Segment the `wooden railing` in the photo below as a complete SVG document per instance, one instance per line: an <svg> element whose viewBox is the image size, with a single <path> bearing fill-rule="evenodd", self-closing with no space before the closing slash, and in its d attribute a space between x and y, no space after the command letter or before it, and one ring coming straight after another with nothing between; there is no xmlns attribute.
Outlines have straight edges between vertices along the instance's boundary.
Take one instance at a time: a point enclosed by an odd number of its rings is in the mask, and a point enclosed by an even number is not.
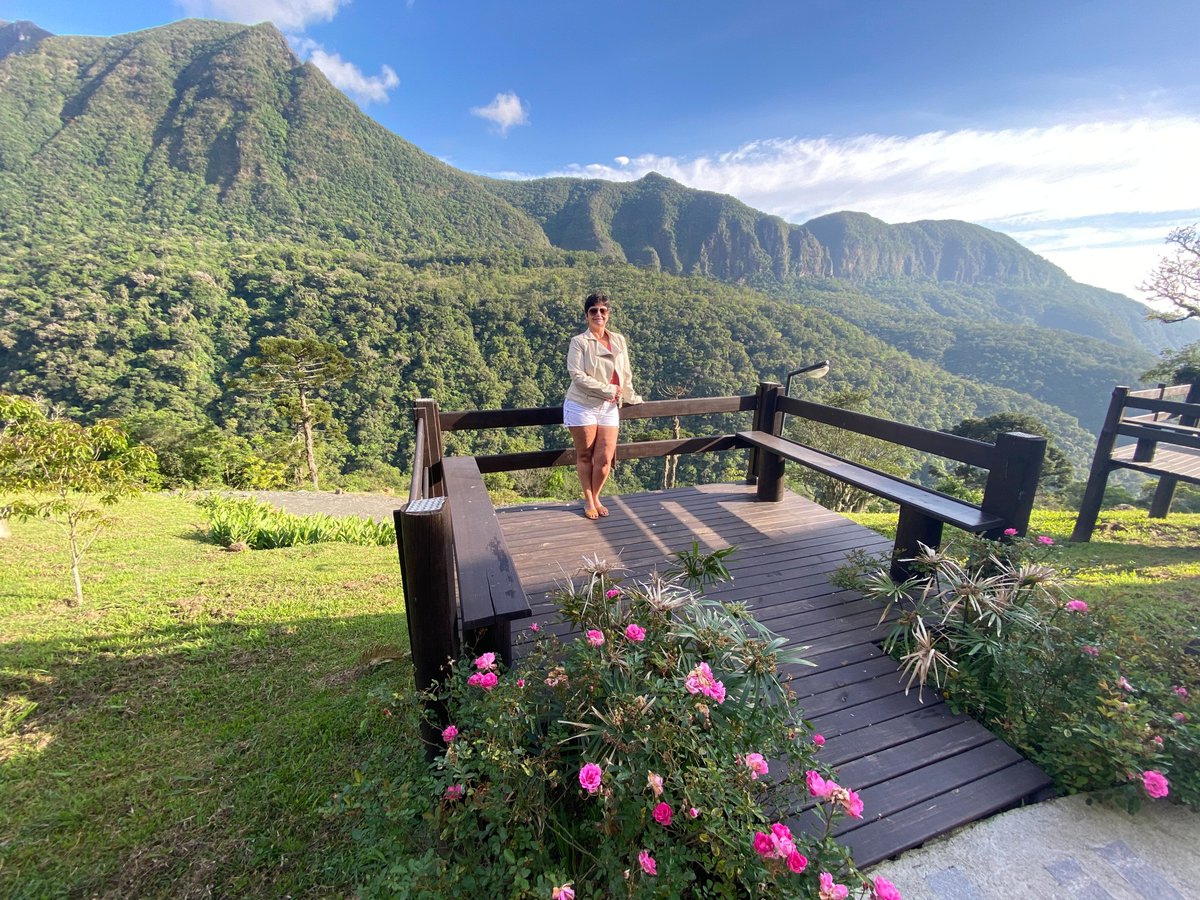
<svg viewBox="0 0 1200 900"><path fill-rule="evenodd" d="M763 381L753 395L651 401L621 408L620 420L740 413L752 413L752 431L617 444L616 459L627 460L748 448L747 482L758 483L758 499L777 500L781 497L784 459L807 465L900 503L902 512L895 554L914 551L917 541L938 544L943 522L994 536L1007 527L1025 533L1045 447L1045 438L1015 433L1002 435L995 445L784 396L780 384ZM496 600L495 571L513 572L498 526L491 509L478 502L478 474L574 465L576 452L571 448L476 456L469 466L455 465L449 475L443 461L445 432L562 425L562 407L441 412L433 399L420 399L413 405L416 437L409 503L395 514L417 683L423 689L441 680L446 660L458 656L464 642L478 651L489 647L507 656L511 648L504 638L516 607L507 592L503 601ZM780 431L784 413L852 431L988 470L983 505L976 507L919 485L781 438ZM481 611L482 598L462 594L482 591L489 584L495 613L490 622ZM462 568L492 565L484 577ZM471 504L471 511L453 510L455 502ZM459 624L470 625L459 637Z"/></svg>

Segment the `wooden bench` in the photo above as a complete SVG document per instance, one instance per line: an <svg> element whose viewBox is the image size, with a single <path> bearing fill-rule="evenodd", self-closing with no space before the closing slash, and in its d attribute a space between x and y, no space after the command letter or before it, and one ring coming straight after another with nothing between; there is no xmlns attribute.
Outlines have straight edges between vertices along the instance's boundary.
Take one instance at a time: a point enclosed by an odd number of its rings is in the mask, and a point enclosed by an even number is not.
<svg viewBox="0 0 1200 900"><path fill-rule="evenodd" d="M1200 382L1136 391L1122 385L1114 388L1104 423L1099 434L1088 480L1072 536L1073 541L1089 542L1096 525L1109 475L1118 467L1157 477L1158 481L1148 514L1152 518L1166 518L1179 480L1200 485ZM1134 438L1136 443L1116 447L1120 438ZM1130 409L1141 414L1127 414Z"/></svg>
<svg viewBox="0 0 1200 900"><path fill-rule="evenodd" d="M440 461L449 506L463 643L472 652L497 652L509 665L512 661L511 622L532 616L531 606L520 581L477 463L473 456L445 457Z"/></svg>
<svg viewBox="0 0 1200 900"><path fill-rule="evenodd" d="M902 580L908 571L900 561L915 554L919 543L934 547L940 544L943 524L948 524L966 531L998 537L1008 523L1003 517L988 513L979 507L942 493L767 432L747 431L736 434L746 446L758 448L779 459L792 461L898 504L901 508L893 554L893 576Z"/></svg>

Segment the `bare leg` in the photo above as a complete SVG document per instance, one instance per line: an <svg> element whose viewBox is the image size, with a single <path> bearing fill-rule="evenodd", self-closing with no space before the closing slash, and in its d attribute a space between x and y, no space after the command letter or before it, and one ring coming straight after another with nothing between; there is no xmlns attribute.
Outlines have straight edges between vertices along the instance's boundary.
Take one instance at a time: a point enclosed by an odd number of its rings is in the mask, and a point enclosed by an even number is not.
<svg viewBox="0 0 1200 900"><path fill-rule="evenodd" d="M583 491L585 516L590 519L595 519L599 515L596 505L596 496L592 486L593 479L594 457L593 448L597 439L597 426L593 425L571 426L569 430L575 447L577 473Z"/></svg>
<svg viewBox="0 0 1200 900"><path fill-rule="evenodd" d="M597 433L592 454L591 487L596 510L600 516L608 516L608 510L600 501L601 490L610 473L618 439L618 426L597 426Z"/></svg>

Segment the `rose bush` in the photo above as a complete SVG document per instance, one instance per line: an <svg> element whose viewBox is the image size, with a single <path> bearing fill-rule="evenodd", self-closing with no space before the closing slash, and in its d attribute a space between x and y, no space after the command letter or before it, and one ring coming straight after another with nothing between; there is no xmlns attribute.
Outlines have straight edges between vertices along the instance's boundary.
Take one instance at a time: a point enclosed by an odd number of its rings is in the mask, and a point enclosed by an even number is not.
<svg viewBox="0 0 1200 900"><path fill-rule="evenodd" d="M525 628L517 638L519 660L511 671L489 655L459 661L437 698L448 711L438 755L430 771L420 820L434 830L436 849L390 866L374 891L418 896L561 897L898 896L891 885L864 878L829 834L842 815L862 816L862 802L818 760L820 746L794 708L781 671L804 661L738 605L719 603L666 578L625 585L605 563L595 559L557 598L566 621ZM415 801L399 819L413 823Z"/></svg>

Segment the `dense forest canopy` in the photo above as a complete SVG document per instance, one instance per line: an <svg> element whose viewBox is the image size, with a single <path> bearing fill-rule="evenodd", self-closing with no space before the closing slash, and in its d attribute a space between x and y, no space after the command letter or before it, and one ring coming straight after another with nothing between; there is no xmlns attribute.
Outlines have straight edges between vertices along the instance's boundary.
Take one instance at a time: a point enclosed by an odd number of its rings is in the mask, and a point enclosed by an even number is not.
<svg viewBox="0 0 1200 900"><path fill-rule="evenodd" d="M145 429L223 435L261 449L290 440L264 398L239 389L238 376L265 338L315 339L336 348L357 364L354 376L328 389L330 419L321 443L322 465L346 472L407 465L410 455L409 403L417 396L434 396L444 408L556 405L564 389L563 354L570 335L582 329L579 300L600 288L615 298L613 326L629 334L644 395L660 398L685 385L690 396L743 393L809 359L830 357L834 373L811 397L851 391L868 398L872 412L935 428L1007 411L1035 416L1074 460L1084 459L1113 382L1132 383L1159 349L1195 338L1143 320L1143 308L1124 297L1084 286L1003 235L960 221L889 225L862 213L837 213L800 226L655 175L625 185L575 179L501 183L454 170L368 119L312 65L299 63L275 28L190 20L115 38L54 37L17 22L37 40L13 39L13 23L0 30L0 390L46 397L74 416L135 418ZM565 442L559 429L520 434L452 436L493 450ZM693 459L678 474L684 479L718 463ZM629 430L634 437L669 425L650 421Z"/></svg>

